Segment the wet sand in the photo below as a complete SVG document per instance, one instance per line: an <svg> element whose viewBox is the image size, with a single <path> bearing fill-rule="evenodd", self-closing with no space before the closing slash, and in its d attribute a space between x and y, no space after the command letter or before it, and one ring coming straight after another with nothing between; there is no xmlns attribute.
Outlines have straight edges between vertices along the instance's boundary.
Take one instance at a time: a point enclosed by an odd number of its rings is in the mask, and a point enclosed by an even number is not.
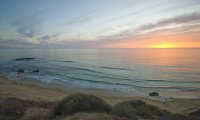
<svg viewBox="0 0 200 120"><path fill-rule="evenodd" d="M104 90L92 89L81 89L67 88L63 89L62 86L60 89L53 86L47 87L40 85L37 82L27 83L18 82L11 80L2 75L0 77L0 100L2 100L13 97L26 100L47 101L56 101L60 100L64 97L73 94L82 92L80 93L92 94L100 97L110 104L114 105L122 101L135 100L137 99L142 100L149 104L151 104L160 108L161 109L169 111L173 113L186 114L193 111L197 110L200 106L200 99L187 99L169 98L171 99L165 101L161 101L143 97L129 96L124 95L120 94L117 94L117 92L112 92Z"/></svg>

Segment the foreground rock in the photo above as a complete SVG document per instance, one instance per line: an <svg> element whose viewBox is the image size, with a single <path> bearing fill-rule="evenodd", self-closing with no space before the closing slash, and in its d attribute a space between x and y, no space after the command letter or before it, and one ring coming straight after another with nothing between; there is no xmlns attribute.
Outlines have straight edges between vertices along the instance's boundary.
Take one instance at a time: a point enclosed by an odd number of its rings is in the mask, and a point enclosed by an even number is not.
<svg viewBox="0 0 200 120"><path fill-rule="evenodd" d="M15 59L14 60L14 61L18 61L29 60L36 59L34 58L17 58Z"/></svg>
<svg viewBox="0 0 200 120"><path fill-rule="evenodd" d="M159 93L157 92L152 92L148 94L150 95L148 96L159 96Z"/></svg>

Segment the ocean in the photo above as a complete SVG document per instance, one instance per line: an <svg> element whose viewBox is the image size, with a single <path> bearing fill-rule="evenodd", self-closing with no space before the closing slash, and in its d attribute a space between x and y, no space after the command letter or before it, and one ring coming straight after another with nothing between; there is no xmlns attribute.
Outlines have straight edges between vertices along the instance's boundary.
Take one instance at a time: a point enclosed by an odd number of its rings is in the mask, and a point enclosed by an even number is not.
<svg viewBox="0 0 200 120"><path fill-rule="evenodd" d="M10 79L18 81L27 80L32 80L39 81L47 85L50 84L55 84L68 87L80 88L99 89L129 93L137 91L143 96L148 95L149 92L154 91L159 92L161 96L184 98L200 98L200 49L0 49L0 74L6 75ZM33 58L35 59L19 60L14 60L20 58ZM21 74L16 72L21 69L25 72ZM39 70L39 72L32 72L35 70Z"/></svg>

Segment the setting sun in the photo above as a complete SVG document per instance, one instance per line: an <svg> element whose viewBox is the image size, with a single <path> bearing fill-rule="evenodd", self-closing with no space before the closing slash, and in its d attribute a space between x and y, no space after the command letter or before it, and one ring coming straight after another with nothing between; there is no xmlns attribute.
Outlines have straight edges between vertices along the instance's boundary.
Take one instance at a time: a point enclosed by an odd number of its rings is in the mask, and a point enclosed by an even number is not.
<svg viewBox="0 0 200 120"><path fill-rule="evenodd" d="M151 48L177 48L178 46L174 44L168 43L162 43L160 44L156 44L149 47Z"/></svg>

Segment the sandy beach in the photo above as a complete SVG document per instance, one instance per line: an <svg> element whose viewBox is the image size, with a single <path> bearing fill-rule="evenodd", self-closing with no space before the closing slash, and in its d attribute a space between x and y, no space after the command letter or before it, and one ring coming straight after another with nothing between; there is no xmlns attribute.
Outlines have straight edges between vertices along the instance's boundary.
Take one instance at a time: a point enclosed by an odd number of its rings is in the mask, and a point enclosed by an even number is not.
<svg viewBox="0 0 200 120"><path fill-rule="evenodd" d="M186 114L196 110L200 107L200 100L198 99L184 99L170 98L170 100L165 101L161 101L139 97L133 97L135 96L130 97L126 97L113 94L113 95L106 94L105 95L106 91L90 90L70 89L68 89L48 88L39 86L35 83L31 84L18 83L18 82L11 80L2 75L0 77L0 95L1 100L3 100L9 98L17 98L25 100L44 101L56 101L60 100L64 97L75 93L80 93L80 92L88 94L92 94L100 97L110 104L110 105L114 105L122 101L137 100L142 100L149 104L159 107L161 109L169 111L173 113L184 114Z"/></svg>

